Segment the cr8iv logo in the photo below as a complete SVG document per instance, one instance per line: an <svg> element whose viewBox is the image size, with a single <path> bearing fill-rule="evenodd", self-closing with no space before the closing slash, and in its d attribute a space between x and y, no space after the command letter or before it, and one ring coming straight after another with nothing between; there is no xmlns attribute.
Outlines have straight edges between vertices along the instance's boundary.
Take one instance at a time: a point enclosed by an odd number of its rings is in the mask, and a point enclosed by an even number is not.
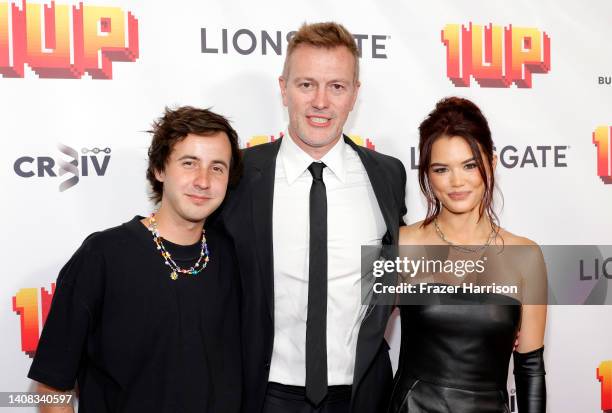
<svg viewBox="0 0 612 413"><path fill-rule="evenodd" d="M14 163L14 170L17 175L24 178L29 178L36 177L40 178L55 177L66 177L59 185L59 191L63 192L73 187L78 184L81 177L96 176L104 176L107 170L110 160L111 149L107 147L103 148L94 147L81 149L81 155L73 148L62 144L58 144L58 149L64 157L56 158L49 156L21 156Z"/></svg>

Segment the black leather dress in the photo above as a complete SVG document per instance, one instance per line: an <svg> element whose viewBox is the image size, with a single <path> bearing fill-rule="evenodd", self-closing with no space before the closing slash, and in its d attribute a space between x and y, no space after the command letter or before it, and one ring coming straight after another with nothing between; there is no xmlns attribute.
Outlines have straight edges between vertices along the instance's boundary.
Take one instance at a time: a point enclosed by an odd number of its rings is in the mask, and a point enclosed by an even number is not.
<svg viewBox="0 0 612 413"><path fill-rule="evenodd" d="M516 300L503 296L497 296L501 301L511 305L482 304L478 305L409 305L400 307L401 323L401 346L399 364L395 379L388 413L488 413L509 412L507 388L508 367L520 321L521 307Z"/></svg>

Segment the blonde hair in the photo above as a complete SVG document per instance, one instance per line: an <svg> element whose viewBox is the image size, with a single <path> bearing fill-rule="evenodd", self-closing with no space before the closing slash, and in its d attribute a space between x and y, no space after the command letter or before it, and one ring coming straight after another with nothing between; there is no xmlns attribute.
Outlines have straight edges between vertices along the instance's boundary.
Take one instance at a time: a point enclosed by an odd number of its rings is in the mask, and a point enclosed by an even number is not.
<svg viewBox="0 0 612 413"><path fill-rule="evenodd" d="M346 47L355 58L354 79L359 80L359 50L351 33L345 27L338 23L332 22L317 23L309 24L304 23L300 28L288 42L286 55L283 70L283 77L287 78L289 67L289 60L295 49L302 45L306 45L318 48L332 49L338 47Z"/></svg>

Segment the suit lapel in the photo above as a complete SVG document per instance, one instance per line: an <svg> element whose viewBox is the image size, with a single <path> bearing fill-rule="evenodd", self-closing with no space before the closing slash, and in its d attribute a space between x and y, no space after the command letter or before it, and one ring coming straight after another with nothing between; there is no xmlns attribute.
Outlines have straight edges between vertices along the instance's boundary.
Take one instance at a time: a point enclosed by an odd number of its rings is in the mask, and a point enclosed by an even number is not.
<svg viewBox="0 0 612 413"><path fill-rule="evenodd" d="M351 403L351 410L359 385L371 363L380 348L389 316L391 312L391 306L379 305L370 305L360 327L357 345ZM356 151L367 173L388 231L383 238L382 244L397 244L397 236L399 229L398 211L393 209L394 196L378 162L368 151L356 144L352 140L345 136L345 142Z"/></svg>
<svg viewBox="0 0 612 413"><path fill-rule="evenodd" d="M397 213L393 211L393 203L394 197L388 184L388 181L383 174L380 166L375 158L366 150L352 141L351 139L344 135L344 141L356 151L367 173L387 228L387 232L385 238L383 238L383 244L396 244L396 235L399 229L399 225Z"/></svg>
<svg viewBox="0 0 612 413"><path fill-rule="evenodd" d="M251 182L253 223L255 236L255 243L266 300L270 316L273 321L274 301L273 236L273 202L276 159L280 146L281 138L270 145L268 150L260 153L253 165L253 178Z"/></svg>

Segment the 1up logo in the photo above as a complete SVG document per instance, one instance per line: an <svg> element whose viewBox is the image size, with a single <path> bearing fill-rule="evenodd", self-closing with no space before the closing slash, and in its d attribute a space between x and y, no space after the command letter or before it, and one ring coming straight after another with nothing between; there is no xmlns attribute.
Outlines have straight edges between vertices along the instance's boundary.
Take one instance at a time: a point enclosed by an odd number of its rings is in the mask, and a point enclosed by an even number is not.
<svg viewBox="0 0 612 413"><path fill-rule="evenodd" d="M472 76L481 87L508 88L513 83L520 88L532 88L532 73L549 73L551 65L550 38L545 32L537 28L515 27L511 25L507 27L491 24L487 26L469 23L468 27L458 24L447 24L442 31L442 43L446 46L447 58L447 76L456 87L469 87Z"/></svg>
<svg viewBox="0 0 612 413"><path fill-rule="evenodd" d="M20 5L5 1L0 1L0 75L9 78L24 78L26 64L41 78L64 79L80 79L86 71L93 79L113 79L113 62L135 62L139 56L138 20L132 13L117 7L85 5L81 2L77 5L57 4L53 1L48 4L31 3L22 0Z"/></svg>
<svg viewBox="0 0 612 413"><path fill-rule="evenodd" d="M63 192L73 187L79 183L81 177L87 177L91 175L100 176L104 176L107 170L110 160L111 149L107 147L105 148L81 148L81 155L73 148L60 143L57 147L63 156L55 158L48 156L21 156L14 163L14 170L17 175L24 178L33 178L62 177L62 181L59 185L59 191Z"/></svg>
<svg viewBox="0 0 612 413"><path fill-rule="evenodd" d="M21 288L12 298L12 307L14 312L20 317L21 327L21 350L30 357L33 357L37 348L41 331L49 312L53 295L55 291L55 283L52 283L50 289L42 288Z"/></svg>
<svg viewBox="0 0 612 413"><path fill-rule="evenodd" d="M598 126L592 134L592 141L597 149L597 174L605 184L612 184L612 126Z"/></svg>
<svg viewBox="0 0 612 413"><path fill-rule="evenodd" d="M612 412L612 360L608 360L600 363L600 364L596 371L596 375L598 380L601 384L601 410L605 413Z"/></svg>

